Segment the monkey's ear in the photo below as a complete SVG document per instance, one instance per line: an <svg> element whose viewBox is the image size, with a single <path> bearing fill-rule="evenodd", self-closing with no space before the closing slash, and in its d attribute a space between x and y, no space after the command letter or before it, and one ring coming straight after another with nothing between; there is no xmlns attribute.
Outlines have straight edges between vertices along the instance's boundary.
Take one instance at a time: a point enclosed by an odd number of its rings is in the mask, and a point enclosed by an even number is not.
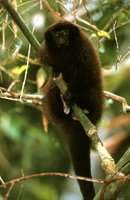
<svg viewBox="0 0 130 200"><path fill-rule="evenodd" d="M55 42L52 35L51 31L47 30L46 30L44 34L44 40L47 44L49 46L55 45Z"/></svg>
<svg viewBox="0 0 130 200"><path fill-rule="evenodd" d="M79 27L78 26L73 24L72 33L73 38L74 36L78 36L80 31Z"/></svg>
<svg viewBox="0 0 130 200"><path fill-rule="evenodd" d="M50 33L48 30L44 32L44 39L47 40L52 37L51 31Z"/></svg>

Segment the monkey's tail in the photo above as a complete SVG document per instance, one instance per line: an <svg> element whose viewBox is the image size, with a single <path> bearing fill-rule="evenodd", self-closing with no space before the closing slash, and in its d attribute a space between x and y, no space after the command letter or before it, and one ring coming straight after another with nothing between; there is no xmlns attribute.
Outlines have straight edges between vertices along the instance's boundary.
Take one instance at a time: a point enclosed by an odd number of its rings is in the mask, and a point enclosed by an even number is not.
<svg viewBox="0 0 130 200"><path fill-rule="evenodd" d="M64 136L66 139L70 152L70 154L74 169L75 173L80 176L87 177L91 178L91 172L90 167L91 169L90 162L90 147L91 143L90 140L87 135L86 135L84 130L80 123L78 121L72 120L72 118L71 118L67 120L66 121L66 126L64 122L64 127L62 127L63 133L64 131ZM95 194L93 183L91 182L86 181L82 180L78 180L79 184L84 200L91 200L94 198Z"/></svg>

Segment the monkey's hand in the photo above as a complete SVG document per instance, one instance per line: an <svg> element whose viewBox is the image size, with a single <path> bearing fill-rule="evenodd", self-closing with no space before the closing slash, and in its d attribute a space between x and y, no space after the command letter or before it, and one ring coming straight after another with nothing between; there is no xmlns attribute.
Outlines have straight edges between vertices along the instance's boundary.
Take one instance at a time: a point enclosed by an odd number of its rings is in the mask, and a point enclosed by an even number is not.
<svg viewBox="0 0 130 200"><path fill-rule="evenodd" d="M52 78L56 78L61 74L53 68L52 69L52 76L51 74Z"/></svg>
<svg viewBox="0 0 130 200"><path fill-rule="evenodd" d="M73 94L67 89L67 90L63 96L63 98L69 108L76 103L76 96Z"/></svg>

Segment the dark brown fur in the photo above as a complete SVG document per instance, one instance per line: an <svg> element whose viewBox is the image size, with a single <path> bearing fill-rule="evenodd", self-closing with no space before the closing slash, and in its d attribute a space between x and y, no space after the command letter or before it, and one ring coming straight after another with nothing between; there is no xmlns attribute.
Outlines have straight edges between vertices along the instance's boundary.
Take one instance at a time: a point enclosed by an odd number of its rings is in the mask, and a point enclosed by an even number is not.
<svg viewBox="0 0 130 200"><path fill-rule="evenodd" d="M75 103L83 109L85 109L89 111L88 117L93 124L96 125L100 119L102 114L103 106L103 95L102 82L100 62L97 54L94 48L92 43L84 32L80 30L77 26L69 22L62 21L52 25L46 29L45 34L45 40L41 45L39 54L40 56L41 62L48 66L52 66L53 72L56 74L62 73L64 79L67 84L69 91L74 95L75 99ZM89 155L90 149L90 139L86 135L80 123L72 119L71 112L67 115L63 112L63 105L60 96L60 92L58 87L54 83L51 77L43 90L45 96L43 100L43 115L48 118L48 120L56 126L58 126L63 134L67 142L70 152L71 158L75 172L78 175L87 177L91 177L90 166L90 159ZM64 30L66 29L69 30L69 45L58 48L54 40L51 35L51 31ZM84 198L84 200L92 200L94 196L94 192L93 183L84 181L79 181L80 188Z"/></svg>

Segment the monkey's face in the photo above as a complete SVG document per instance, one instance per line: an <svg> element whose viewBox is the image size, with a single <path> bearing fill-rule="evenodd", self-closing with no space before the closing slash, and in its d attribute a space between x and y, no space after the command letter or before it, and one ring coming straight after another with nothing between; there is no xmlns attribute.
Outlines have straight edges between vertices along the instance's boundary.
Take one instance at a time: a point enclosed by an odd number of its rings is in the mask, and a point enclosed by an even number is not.
<svg viewBox="0 0 130 200"><path fill-rule="evenodd" d="M44 35L45 35L45 41L48 47L52 49L60 49L58 50L64 49L68 47L68 49L70 45L73 46L76 42L77 38L79 34L79 28L75 25L69 22L63 21L65 22L61 21L63 22L59 22L52 25L47 28Z"/></svg>
<svg viewBox="0 0 130 200"><path fill-rule="evenodd" d="M55 42L56 42L57 47L59 48L63 46L68 46L69 44L69 31L67 30L60 30L62 31L51 32Z"/></svg>

